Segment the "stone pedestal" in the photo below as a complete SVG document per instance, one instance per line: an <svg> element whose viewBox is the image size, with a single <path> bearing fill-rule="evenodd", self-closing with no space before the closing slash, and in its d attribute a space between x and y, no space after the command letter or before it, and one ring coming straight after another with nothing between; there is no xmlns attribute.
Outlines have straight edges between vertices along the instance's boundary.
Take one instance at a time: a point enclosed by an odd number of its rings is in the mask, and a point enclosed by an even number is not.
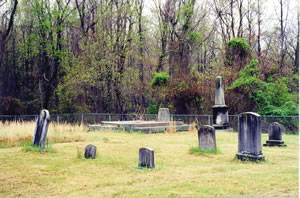
<svg viewBox="0 0 300 198"><path fill-rule="evenodd" d="M239 115L238 137L238 153L236 154L238 159L243 160L247 160L254 161L263 160L265 159L262 153L261 140L261 116L258 114L251 112L247 112Z"/></svg>
<svg viewBox="0 0 300 198"><path fill-rule="evenodd" d="M228 106L224 105L215 105L211 108L213 108L213 127L215 127L217 129L225 129L229 128L228 110Z"/></svg>
<svg viewBox="0 0 300 198"><path fill-rule="evenodd" d="M160 108L158 114L158 121L163 122L169 122L170 120L170 113L168 108Z"/></svg>
<svg viewBox="0 0 300 198"><path fill-rule="evenodd" d="M205 126L201 126L198 130L198 136L199 148L202 150L216 150L216 143L215 128L211 126L207 125L203 125Z"/></svg>
<svg viewBox="0 0 300 198"><path fill-rule="evenodd" d="M155 168L154 159L154 153L153 149L149 148L140 148L139 151L139 159L138 168Z"/></svg>
<svg viewBox="0 0 300 198"><path fill-rule="evenodd" d="M286 146L282 140L282 133L284 129L283 125L280 124L276 122L274 122L268 126L269 141L268 139L266 142L267 143L262 146Z"/></svg>
<svg viewBox="0 0 300 198"><path fill-rule="evenodd" d="M33 137L32 144L38 146L42 148L45 148L45 143L47 135L48 127L50 120L50 115L48 110L44 109L43 109L40 114L36 121L36 125Z"/></svg>

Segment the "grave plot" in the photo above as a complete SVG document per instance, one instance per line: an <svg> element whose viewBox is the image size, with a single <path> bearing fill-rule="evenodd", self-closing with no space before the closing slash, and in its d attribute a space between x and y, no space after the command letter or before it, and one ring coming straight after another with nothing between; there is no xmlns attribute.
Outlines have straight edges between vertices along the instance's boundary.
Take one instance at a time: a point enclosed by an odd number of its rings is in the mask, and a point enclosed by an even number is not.
<svg viewBox="0 0 300 198"><path fill-rule="evenodd" d="M177 131L187 131L191 125L185 124L181 121L170 121L170 114L168 109L166 108L161 108L159 111L158 116L158 120L148 121L137 120L131 121L104 121L100 122L100 124L89 125L89 131L102 130L111 130L132 131L138 131L146 133L159 132L163 132L169 129L169 128L173 128Z"/></svg>

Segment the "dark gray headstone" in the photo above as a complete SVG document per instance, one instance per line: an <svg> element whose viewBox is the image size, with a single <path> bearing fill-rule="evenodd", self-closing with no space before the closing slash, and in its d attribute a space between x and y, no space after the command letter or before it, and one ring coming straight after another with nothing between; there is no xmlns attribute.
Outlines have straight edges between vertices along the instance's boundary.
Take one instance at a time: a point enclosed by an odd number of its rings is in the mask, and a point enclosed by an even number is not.
<svg viewBox="0 0 300 198"><path fill-rule="evenodd" d="M203 150L216 150L216 143L215 128L211 126L207 125L203 125L205 126L201 126L198 130L198 136L199 148Z"/></svg>
<svg viewBox="0 0 300 198"><path fill-rule="evenodd" d="M264 157L262 153L261 140L261 117L259 114L251 112L247 112L239 115L238 136L238 149L237 158L241 160L252 160L250 161L264 160Z"/></svg>
<svg viewBox="0 0 300 198"><path fill-rule="evenodd" d="M168 108L160 108L158 114L158 121L165 122L169 122L170 120L170 113Z"/></svg>
<svg viewBox="0 0 300 198"><path fill-rule="evenodd" d="M150 148L140 148L139 151L139 160L138 167L141 168L155 168L154 159L154 151Z"/></svg>
<svg viewBox="0 0 300 198"><path fill-rule="evenodd" d="M48 127L50 120L50 115L48 110L44 109L43 109L38 117L36 121L36 125L33 137L32 144L38 146L42 148L45 148L45 143L47 135Z"/></svg>
<svg viewBox="0 0 300 198"><path fill-rule="evenodd" d="M85 148L85 152L84 155L86 159L93 158L91 159L95 159L96 157L96 146L89 144L91 145L87 145Z"/></svg>
<svg viewBox="0 0 300 198"><path fill-rule="evenodd" d="M265 146L286 146L282 140L282 134L284 130L284 126L276 122L272 122L268 127L268 130L269 140L266 141L266 144L262 145Z"/></svg>
<svg viewBox="0 0 300 198"><path fill-rule="evenodd" d="M215 105L211 108L213 108L213 126L217 129L225 129L229 128L228 108L229 107L225 105L224 92L222 81L222 77L221 76L217 76L216 78L216 82L215 101Z"/></svg>

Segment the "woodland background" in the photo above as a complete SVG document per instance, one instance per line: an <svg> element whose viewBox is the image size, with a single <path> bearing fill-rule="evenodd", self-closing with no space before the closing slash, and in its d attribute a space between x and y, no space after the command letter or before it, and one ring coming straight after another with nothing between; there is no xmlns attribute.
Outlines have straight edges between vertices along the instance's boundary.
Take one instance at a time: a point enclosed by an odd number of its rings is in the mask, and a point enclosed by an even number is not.
<svg viewBox="0 0 300 198"><path fill-rule="evenodd" d="M104 112L113 113L156 113L159 107L169 107L172 113L181 114L210 114L214 101L216 76L222 76L225 88L225 99L231 115L246 111L255 111L264 115L298 115L299 79L299 9L294 6L296 1L274 0L271 7L272 20L267 16L270 12L270 5L266 5L266 1L258 0L209 0L203 1L187 0L18 0L0 0L0 114L37 114L44 107L52 113Z"/></svg>

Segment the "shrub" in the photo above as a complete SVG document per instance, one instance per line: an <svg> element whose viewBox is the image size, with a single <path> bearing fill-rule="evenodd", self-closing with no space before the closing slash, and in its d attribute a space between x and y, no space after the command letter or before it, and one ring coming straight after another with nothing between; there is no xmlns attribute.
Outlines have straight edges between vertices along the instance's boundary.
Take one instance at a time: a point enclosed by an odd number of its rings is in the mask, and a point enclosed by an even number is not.
<svg viewBox="0 0 300 198"><path fill-rule="evenodd" d="M152 80L151 85L152 86L159 86L166 85L166 84L169 80L170 76L165 72L158 72L160 73L155 73L155 74Z"/></svg>

